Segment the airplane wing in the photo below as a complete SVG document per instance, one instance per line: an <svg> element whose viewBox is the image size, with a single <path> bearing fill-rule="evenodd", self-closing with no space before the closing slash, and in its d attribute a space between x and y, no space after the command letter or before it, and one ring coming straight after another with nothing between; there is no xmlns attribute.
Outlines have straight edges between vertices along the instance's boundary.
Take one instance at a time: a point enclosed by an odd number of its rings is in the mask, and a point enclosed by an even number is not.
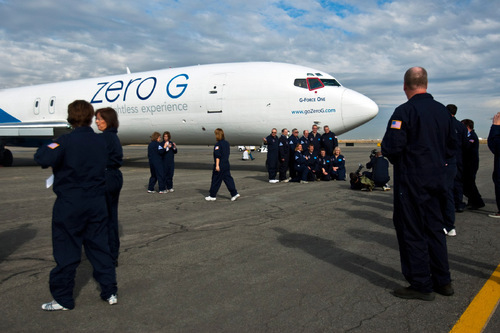
<svg viewBox="0 0 500 333"><path fill-rule="evenodd" d="M0 140L6 145L13 145L27 147L37 147L46 142L65 133L70 131L70 126L66 120L57 120L55 121L46 121L24 122L6 122L0 123Z"/></svg>

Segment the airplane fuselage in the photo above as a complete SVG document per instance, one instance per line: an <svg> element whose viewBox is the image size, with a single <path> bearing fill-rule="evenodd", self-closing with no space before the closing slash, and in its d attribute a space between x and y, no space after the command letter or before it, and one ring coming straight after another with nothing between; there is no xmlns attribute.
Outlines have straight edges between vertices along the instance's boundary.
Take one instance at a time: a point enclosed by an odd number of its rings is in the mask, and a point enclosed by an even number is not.
<svg viewBox="0 0 500 333"><path fill-rule="evenodd" d="M250 62L240 63L203 65L80 80L0 90L0 138L5 145L37 146L42 141L58 135L66 130L67 105L77 99L83 99L92 103L95 109L111 106L118 112L120 124L119 135L122 144L147 143L152 132L170 130L174 141L180 144L211 144L214 140L214 129L219 127L224 129L227 138L232 144L259 145L263 136L268 135L271 128L287 128L310 129L312 124L327 125L338 135L357 127L375 117L379 109L372 100L363 95L342 86L329 74L306 67L281 63Z"/></svg>

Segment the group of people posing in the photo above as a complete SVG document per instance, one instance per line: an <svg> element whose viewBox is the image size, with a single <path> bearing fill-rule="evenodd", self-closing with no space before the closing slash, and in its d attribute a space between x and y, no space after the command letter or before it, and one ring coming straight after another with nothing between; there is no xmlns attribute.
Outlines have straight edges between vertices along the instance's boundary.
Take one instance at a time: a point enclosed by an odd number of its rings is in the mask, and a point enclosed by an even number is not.
<svg viewBox="0 0 500 333"><path fill-rule="evenodd" d="M277 135L277 129L273 128L270 135L263 139L268 149L266 164L270 183L287 182L291 181L295 182L308 183L308 181L321 180L325 181L346 179L345 160L338 145L338 141L336 135L330 131L329 126L325 125L323 134L318 133L318 126L314 124L310 133L307 129L303 131L303 136L299 138L299 130L293 129L290 137L288 137L289 132L287 128L282 129L280 138ZM289 177L286 175L289 171Z"/></svg>

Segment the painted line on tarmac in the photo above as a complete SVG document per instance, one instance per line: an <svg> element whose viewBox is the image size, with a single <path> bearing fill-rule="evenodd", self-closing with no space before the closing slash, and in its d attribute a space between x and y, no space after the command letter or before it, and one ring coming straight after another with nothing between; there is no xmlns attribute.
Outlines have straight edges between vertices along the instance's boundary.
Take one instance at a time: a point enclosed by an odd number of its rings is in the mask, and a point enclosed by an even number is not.
<svg viewBox="0 0 500 333"><path fill-rule="evenodd" d="M472 301L450 332L451 333L463 333L480 332L485 328L496 309L499 303L500 297L500 265L499 265Z"/></svg>

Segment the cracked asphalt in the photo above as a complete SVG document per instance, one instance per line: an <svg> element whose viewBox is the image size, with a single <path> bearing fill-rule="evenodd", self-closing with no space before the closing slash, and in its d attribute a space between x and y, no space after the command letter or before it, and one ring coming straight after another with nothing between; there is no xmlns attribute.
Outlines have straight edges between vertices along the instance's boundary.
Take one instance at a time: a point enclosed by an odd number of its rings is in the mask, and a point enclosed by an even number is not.
<svg viewBox="0 0 500 333"><path fill-rule="evenodd" d="M210 184L212 164L212 148L207 146L180 146L176 159L173 194L146 194L149 169L145 146L124 146L125 162L122 168L124 179L119 208L121 251L118 270L118 305L111 306L100 300L98 286L93 279L91 266L84 256L77 273L75 293L76 305L75 310L50 313L40 310L41 304L52 299L48 287L48 274L54 266L51 247L51 212L55 194L43 186L51 171L42 169L33 162L33 149L13 148L14 167L0 169L0 332L72 331L161 332L446 332L450 330L500 262L500 221L488 217L487 213L495 211L494 189L491 179L494 158L485 145L481 145L477 184L487 206L482 210L457 214L457 237L448 239L450 267L456 294L450 297L437 295L434 302L398 299L390 293L395 287L407 285L400 271L399 253L392 221L392 191L363 192L349 190L349 182L282 183L269 185L264 165L266 155L254 152L255 161L243 161L235 146L230 157L232 174L241 198L231 203L229 193L223 184L215 202L205 202ZM374 144L357 144L352 148L341 144L349 173L367 161ZM483 332L500 332L500 316L498 308Z"/></svg>

